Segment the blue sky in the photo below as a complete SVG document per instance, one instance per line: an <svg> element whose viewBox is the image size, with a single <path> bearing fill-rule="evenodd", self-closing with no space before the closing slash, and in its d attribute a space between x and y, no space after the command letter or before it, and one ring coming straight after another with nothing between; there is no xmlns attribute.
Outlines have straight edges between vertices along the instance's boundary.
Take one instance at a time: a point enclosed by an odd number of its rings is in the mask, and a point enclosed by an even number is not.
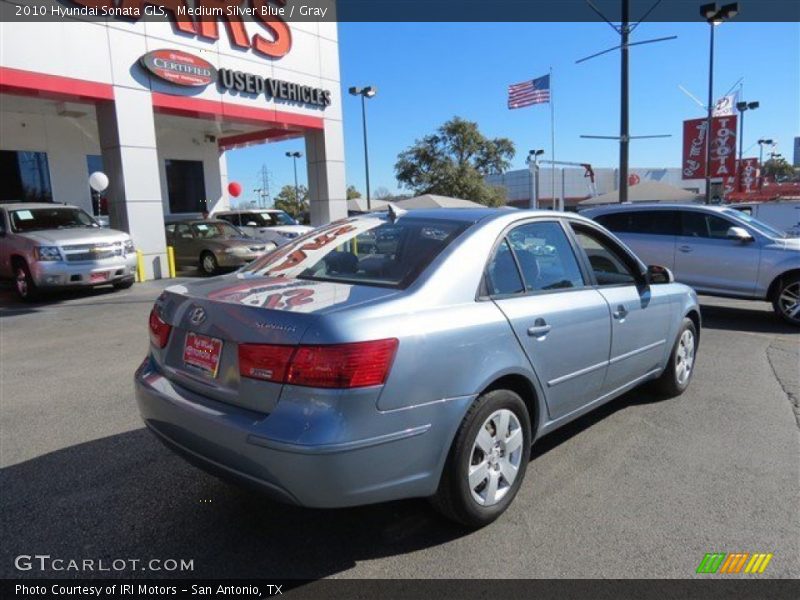
<svg viewBox="0 0 800 600"><path fill-rule="evenodd" d="M545 74L552 65L557 160L589 162L598 167L617 167L618 145L615 141L580 139L580 134L617 135L619 131L619 52L615 52L578 65L574 61L617 44L618 36L606 23L341 23L339 27L347 180L364 192L364 167L360 107L358 99L347 94L349 85L377 85L379 95L368 101L371 188L398 189L393 167L398 153L454 115L477 121L484 135L511 137L518 150L512 168L523 168L528 149L543 147L550 159L550 113L547 104L509 111L506 107L506 85ZM702 116L704 111L678 88L679 84L706 102L709 28L705 23L643 23L632 36L632 42L677 34L679 39L631 48L631 135L672 134L671 138L631 142L631 167L672 167L680 165L682 120ZM778 151L791 160L792 138L800 134L800 23L749 23L732 21L718 27L716 38L715 96L720 96L743 77L743 99L760 101L760 109L746 113L745 149L752 145L749 155L757 155L756 139L767 136L779 142ZM229 152L229 177L242 183L246 193L255 187L262 162L269 168L273 191L293 181L291 160L283 155L288 150L303 150L302 139ZM298 161L298 177L305 183L305 161Z"/></svg>

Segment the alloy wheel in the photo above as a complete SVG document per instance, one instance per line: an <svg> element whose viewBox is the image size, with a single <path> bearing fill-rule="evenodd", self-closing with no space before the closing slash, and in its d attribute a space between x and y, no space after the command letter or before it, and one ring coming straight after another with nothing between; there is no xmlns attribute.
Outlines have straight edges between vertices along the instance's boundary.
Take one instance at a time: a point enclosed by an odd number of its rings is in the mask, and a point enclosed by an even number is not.
<svg viewBox="0 0 800 600"><path fill-rule="evenodd" d="M792 321L796 321L800 320L800 282L794 282L783 288L778 299L778 304L781 311L784 316Z"/></svg>
<svg viewBox="0 0 800 600"><path fill-rule="evenodd" d="M523 432L519 419L511 410L502 409L493 413L480 428L473 444L467 476L469 488L473 499L482 506L490 506L498 503L508 493L517 477L523 452Z"/></svg>
<svg viewBox="0 0 800 600"><path fill-rule="evenodd" d="M17 291L20 297L27 298L29 292L28 281L27 276L23 268L19 267L16 271L15 283Z"/></svg>
<svg viewBox="0 0 800 600"><path fill-rule="evenodd" d="M211 274L216 270L216 266L214 257L210 254L206 254L203 258L203 268L206 273Z"/></svg>
<svg viewBox="0 0 800 600"><path fill-rule="evenodd" d="M695 340L693 332L687 328L682 333L677 350L675 363L676 379L680 385L684 385L688 380L691 374L695 356Z"/></svg>

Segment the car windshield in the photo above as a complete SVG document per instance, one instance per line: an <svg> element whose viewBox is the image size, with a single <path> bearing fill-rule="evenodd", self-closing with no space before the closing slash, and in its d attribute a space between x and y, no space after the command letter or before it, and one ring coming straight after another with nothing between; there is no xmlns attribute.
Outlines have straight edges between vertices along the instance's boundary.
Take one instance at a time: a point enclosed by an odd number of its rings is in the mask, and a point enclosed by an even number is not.
<svg viewBox="0 0 800 600"><path fill-rule="evenodd" d="M193 225L193 229L195 237L203 239L238 238L244 237L242 233L235 227L225 222L206 222L204 223L197 223Z"/></svg>
<svg viewBox="0 0 800 600"><path fill-rule="evenodd" d="M774 238L784 238L789 237L787 233L782 232L742 211L728 208L723 211L726 215L735 217L742 221L743 221L763 235Z"/></svg>
<svg viewBox="0 0 800 600"><path fill-rule="evenodd" d="M274 211L265 214L270 217L279 225L296 225L299 223L287 213L283 211Z"/></svg>
<svg viewBox="0 0 800 600"><path fill-rule="evenodd" d="M244 269L242 273L263 276L277 276L308 280L331 281L387 287L405 288L455 239L468 227L469 223L452 220L402 218L393 224L384 215L365 218L358 218L329 225L256 261Z"/></svg>
<svg viewBox="0 0 800 600"><path fill-rule="evenodd" d="M82 209L63 207L54 207L52 208L40 208L22 209L10 211L10 218L12 230L16 232L22 232L53 229L76 228L95 228L99 225L86 213Z"/></svg>

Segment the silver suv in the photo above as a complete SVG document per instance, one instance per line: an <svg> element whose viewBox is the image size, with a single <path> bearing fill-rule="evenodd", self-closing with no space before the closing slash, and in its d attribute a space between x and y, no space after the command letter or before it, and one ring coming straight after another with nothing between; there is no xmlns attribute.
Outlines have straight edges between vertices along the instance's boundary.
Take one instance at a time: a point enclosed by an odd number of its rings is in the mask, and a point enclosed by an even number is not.
<svg viewBox="0 0 800 600"><path fill-rule="evenodd" d="M133 284L136 265L136 255L132 240L127 233L100 227L94 219L78 207L48 203L12 203L0 205L0 276L14 278L17 294L24 300L33 300L43 288L91 287L110 284L117 288L128 288Z"/></svg>
<svg viewBox="0 0 800 600"><path fill-rule="evenodd" d="M775 312L791 324L800 325L800 239L792 238L772 227L737 210L723 206L650 204L606 206L583 211L582 215L592 218L619 236L646 263L658 263L672 270L677 281L690 285L699 293L772 302Z"/></svg>

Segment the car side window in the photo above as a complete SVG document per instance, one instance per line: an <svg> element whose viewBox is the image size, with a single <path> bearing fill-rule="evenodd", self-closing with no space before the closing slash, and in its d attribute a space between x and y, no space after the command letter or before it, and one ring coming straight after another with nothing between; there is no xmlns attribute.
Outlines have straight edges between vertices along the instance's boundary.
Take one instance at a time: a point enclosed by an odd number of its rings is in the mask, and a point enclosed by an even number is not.
<svg viewBox="0 0 800 600"><path fill-rule="evenodd" d="M655 235L666 235L670 236L679 235L680 227L679 216L677 211L665 210L653 210L651 211L631 211L629 227L628 232L635 233Z"/></svg>
<svg viewBox="0 0 800 600"><path fill-rule="evenodd" d="M0 235L5 235L6 231L5 218L5 213L2 211L0 211Z"/></svg>
<svg viewBox="0 0 800 600"><path fill-rule="evenodd" d="M597 216L594 220L602 225L609 230L616 233L625 233L631 231L630 226L630 212L623 211L621 212L605 214Z"/></svg>
<svg viewBox="0 0 800 600"><path fill-rule="evenodd" d="M682 226L682 235L689 237L707 238L714 239L727 239L727 231L734 224L726 219L715 215L699 211L683 211L681 214Z"/></svg>
<svg viewBox="0 0 800 600"><path fill-rule="evenodd" d="M579 245L586 254L598 285L600 286L627 285L636 284L636 277L623 258L610 242L601 234L590 229L572 226Z"/></svg>
<svg viewBox="0 0 800 600"><path fill-rule="evenodd" d="M524 287L516 262L509 246L508 241L504 239L498 247L492 260L487 269L486 278L487 288L490 295L504 295L521 293L524 289Z"/></svg>
<svg viewBox="0 0 800 600"><path fill-rule="evenodd" d="M192 239L193 235L190 228L188 224L178 224L175 229L176 234L178 238L187 239Z"/></svg>
<svg viewBox="0 0 800 600"><path fill-rule="evenodd" d="M560 223L549 221L528 223L515 228L508 234L507 238L522 272L526 291L544 291L567 288L582 287L584 283L577 258Z"/></svg>

